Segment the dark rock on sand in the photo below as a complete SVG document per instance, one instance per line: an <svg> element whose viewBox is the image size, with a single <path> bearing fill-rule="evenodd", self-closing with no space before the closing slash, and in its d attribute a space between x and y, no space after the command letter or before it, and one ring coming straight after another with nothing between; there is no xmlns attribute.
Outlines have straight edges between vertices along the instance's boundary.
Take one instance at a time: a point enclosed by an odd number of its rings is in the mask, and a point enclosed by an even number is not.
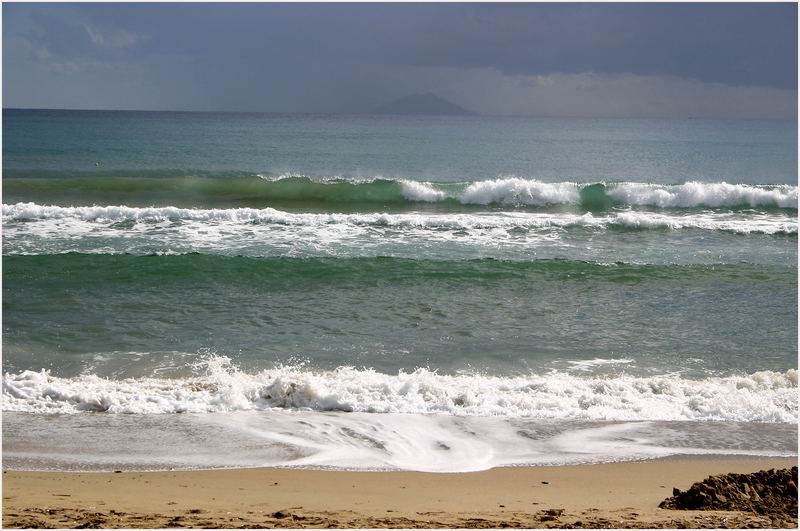
<svg viewBox="0 0 800 531"><path fill-rule="evenodd" d="M703 481L693 484L685 493L675 488L672 497L666 499L659 505L663 509L744 511L764 515L777 515L796 516L798 509L798 467L788 469L761 471L749 474L727 474L709 477Z"/></svg>

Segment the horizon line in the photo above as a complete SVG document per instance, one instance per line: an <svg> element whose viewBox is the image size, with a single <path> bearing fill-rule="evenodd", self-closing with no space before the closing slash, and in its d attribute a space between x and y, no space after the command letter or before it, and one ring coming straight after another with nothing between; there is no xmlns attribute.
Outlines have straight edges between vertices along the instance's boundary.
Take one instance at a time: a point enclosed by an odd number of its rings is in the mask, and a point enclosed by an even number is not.
<svg viewBox="0 0 800 531"><path fill-rule="evenodd" d="M116 112L210 114L258 114L291 115L342 116L371 116L394 117L430 117L464 119L487 118L518 118L541 119L590 119L613 120L718 120L769 121L791 121L798 122L798 115L791 118L698 116L690 115L682 117L663 115L641 116L603 116L581 115L540 115L486 114L476 113L469 115L428 114L403 114L362 112L312 111L274 111L252 110L198 110L164 109L118 109L84 108L42 107L7 107L3 106L1 111L59 111L82 112Z"/></svg>

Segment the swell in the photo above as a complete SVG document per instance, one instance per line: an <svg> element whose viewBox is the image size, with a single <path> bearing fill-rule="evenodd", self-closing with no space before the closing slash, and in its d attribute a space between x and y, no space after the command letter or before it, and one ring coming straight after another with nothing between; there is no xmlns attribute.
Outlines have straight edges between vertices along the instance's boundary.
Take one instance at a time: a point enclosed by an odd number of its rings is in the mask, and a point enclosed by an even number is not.
<svg viewBox="0 0 800 531"><path fill-rule="evenodd" d="M735 281L777 282L796 287L797 268L793 266L769 266L744 263L705 265L644 265L620 263L603 264L584 261L549 259L530 261L507 261L492 259L454 260L423 260L387 257L365 258L299 258L281 257L259 258L197 254L168 255L90 254L67 253L51 255L3 256L3 278L12 287L16 281L36 279L42 283L50 281L83 285L110 282L118 284L122 282L149 285L176 279L187 285L204 282L269 285L279 288L307 287L315 283L336 285L359 284L363 286L400 284L428 280L450 283L455 287L460 283L486 283L513 279L534 281L575 282L595 281L626 284L651 282L656 280L683 281L700 278Z"/></svg>
<svg viewBox="0 0 800 531"><path fill-rule="evenodd" d="M368 183L357 183L344 180L316 181L303 177L290 177L274 180L266 180L256 175L242 176L226 176L186 175L178 171L167 171L164 176L146 176L126 177L115 174L101 177L91 176L69 178L3 179L4 198L13 201L29 198L65 205L123 204L127 205L232 206L305 205L310 207L328 204L387 204L407 202L399 182L379 179Z"/></svg>
<svg viewBox="0 0 800 531"><path fill-rule="evenodd" d="M469 207L498 207L528 210L571 207L587 210L603 210L616 207L639 207L663 209L721 208L738 210L755 208L797 210L798 187L789 185L756 185L688 182L683 184L665 185L632 182L600 183L550 182L512 177L458 183L426 182L378 177L364 180L340 178L314 179L300 175L270 177L237 173L187 172L179 170L110 171L100 174L81 173L55 177L52 172L5 170L3 188L5 201L49 203L65 206L70 205L186 206L199 207L237 206L244 207L290 206L296 208L329 208L377 211L388 208L415 208L434 206L448 210Z"/></svg>

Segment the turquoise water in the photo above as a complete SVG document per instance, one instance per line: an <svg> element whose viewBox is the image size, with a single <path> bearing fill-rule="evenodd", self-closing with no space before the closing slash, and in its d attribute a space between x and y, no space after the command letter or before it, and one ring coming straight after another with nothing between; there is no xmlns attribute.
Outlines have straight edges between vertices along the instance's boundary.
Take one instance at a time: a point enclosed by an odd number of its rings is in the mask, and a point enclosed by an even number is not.
<svg viewBox="0 0 800 531"><path fill-rule="evenodd" d="M173 351L193 353L208 349L236 360L239 366L257 370L289 360L308 360L315 368L332 370L339 366L370 367L389 373L429 366L447 374L466 369L493 375L543 374L577 361L611 357L627 360L614 370L640 375L676 372L688 377L790 369L797 332L790 322L797 310L796 274L787 268L743 265L603 265L571 261L499 262L492 259L453 261L382 258L256 258L203 255L138 256L71 253L51 256L7 256L4 260L6 370L29 370L33 361L59 375L76 376L90 367L102 376L144 375L122 352L148 353L149 363L172 364ZM120 355L107 360L109 350Z"/></svg>
<svg viewBox="0 0 800 531"><path fill-rule="evenodd" d="M51 469L160 468L279 465L455 471L513 464L593 462L704 452L795 455L797 440L797 136L795 123L709 120L608 120L5 110L3 114L3 357L4 461L8 466ZM104 451L86 449L93 429L119 443ZM128 418L142 427L141 445L127 451ZM94 426L83 435L70 428L83 417ZM165 430L155 451L149 430ZM215 453L222 432L231 448ZM187 446L205 457L186 458ZM717 438L708 443L709 422Z"/></svg>
<svg viewBox="0 0 800 531"><path fill-rule="evenodd" d="M556 119L449 117L361 116L277 114L66 111L29 111L4 109L4 178L19 176L153 176L220 175L224 176L301 174L318 180L337 176L349 179L391 178L441 182L478 181L513 175L529 179L584 182L623 181L671 184L695 180L751 184L796 184L797 152L795 123L776 121ZM99 169L91 163L101 161Z"/></svg>

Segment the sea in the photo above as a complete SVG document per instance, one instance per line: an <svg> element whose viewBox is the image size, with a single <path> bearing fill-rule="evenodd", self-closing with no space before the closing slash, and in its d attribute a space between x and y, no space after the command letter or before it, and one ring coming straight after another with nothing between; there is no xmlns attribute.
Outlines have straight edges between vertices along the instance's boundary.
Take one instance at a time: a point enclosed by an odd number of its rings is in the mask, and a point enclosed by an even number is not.
<svg viewBox="0 0 800 531"><path fill-rule="evenodd" d="M798 417L798 122L679 119L609 119L34 110L2 110L2 462L3 469L89 471L291 467L318 469L461 472L508 466L588 464L700 455L797 456Z"/></svg>

